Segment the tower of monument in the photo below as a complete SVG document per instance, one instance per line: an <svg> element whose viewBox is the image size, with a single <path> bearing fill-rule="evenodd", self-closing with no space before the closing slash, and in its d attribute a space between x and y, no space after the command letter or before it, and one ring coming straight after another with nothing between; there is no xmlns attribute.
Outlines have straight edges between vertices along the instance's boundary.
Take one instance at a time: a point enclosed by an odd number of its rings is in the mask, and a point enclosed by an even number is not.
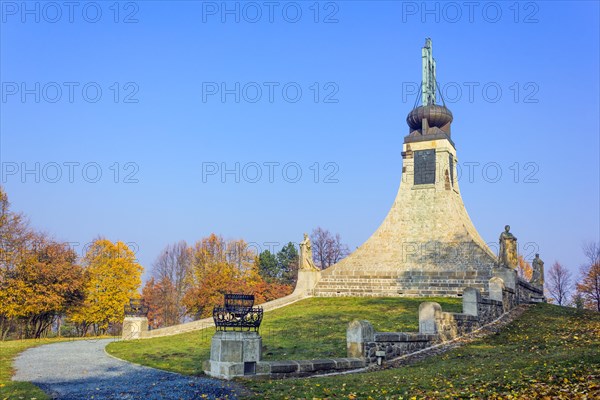
<svg viewBox="0 0 600 400"><path fill-rule="evenodd" d="M374 234L352 254L335 265L321 272L318 281L310 293L316 296L406 296L459 295L467 285L488 292L487 283L498 267L496 255L490 250L475 228L467 213L461 197L456 172L457 158L455 145L451 137L452 112L443 104L438 104L436 73L436 64L433 58L431 40L427 39L422 51L422 62L423 66L421 92L422 104L410 111L406 119L409 128L404 140L402 155L403 162L401 184L396 198L386 218Z"/></svg>

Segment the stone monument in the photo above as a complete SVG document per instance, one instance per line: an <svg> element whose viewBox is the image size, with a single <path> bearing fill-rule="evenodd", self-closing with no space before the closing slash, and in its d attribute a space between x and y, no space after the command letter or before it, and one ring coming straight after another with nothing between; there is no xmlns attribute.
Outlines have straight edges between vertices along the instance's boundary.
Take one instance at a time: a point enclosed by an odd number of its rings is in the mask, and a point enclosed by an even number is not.
<svg viewBox="0 0 600 400"><path fill-rule="evenodd" d="M532 262L532 278L530 282L532 284L543 288L544 284L544 262L540 259L539 254L536 253L534 260Z"/></svg>
<svg viewBox="0 0 600 400"><path fill-rule="evenodd" d="M436 62L432 54L432 42L428 38L422 50L422 68L421 105L413 109L407 116L408 134L404 139L402 153L402 174L400 187L389 213L379 227L367 241L345 259L323 271L318 282L310 294L320 296L460 296L466 287L475 287L487 296L489 279L496 275L499 269L497 256L491 251L474 226L463 204L457 178L457 153L451 134L452 113L445 105L437 88L436 76L437 72Z"/></svg>
<svg viewBox="0 0 600 400"><path fill-rule="evenodd" d="M312 247L308 234L304 233L304 237L303 241L299 243L300 251L298 269L298 277L295 289L293 295L300 296L313 295L315 286L320 279L322 271L316 267L313 260Z"/></svg>
<svg viewBox="0 0 600 400"><path fill-rule="evenodd" d="M299 269L307 271L319 271L319 270L314 263L311 243L307 233L304 233L304 240L299 244L300 250L300 262Z"/></svg>
<svg viewBox="0 0 600 400"><path fill-rule="evenodd" d="M509 268L514 269L518 268L517 242L517 238L510 232L510 226L506 225L504 230L501 234L499 240L499 265Z"/></svg>

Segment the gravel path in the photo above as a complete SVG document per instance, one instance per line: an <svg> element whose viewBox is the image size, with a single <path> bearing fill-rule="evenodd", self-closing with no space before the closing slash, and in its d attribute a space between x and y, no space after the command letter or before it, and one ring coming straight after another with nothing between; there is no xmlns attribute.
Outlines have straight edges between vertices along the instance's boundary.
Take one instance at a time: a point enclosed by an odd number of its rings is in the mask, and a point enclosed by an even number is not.
<svg viewBox="0 0 600 400"><path fill-rule="evenodd" d="M16 373L12 380L32 382L56 399L197 399L237 399L236 393L241 393L240 388L233 383L206 378L190 377L132 364L112 357L105 353L104 347L114 339L93 340L81 340L44 345L26 350L17 357L14 364Z"/></svg>

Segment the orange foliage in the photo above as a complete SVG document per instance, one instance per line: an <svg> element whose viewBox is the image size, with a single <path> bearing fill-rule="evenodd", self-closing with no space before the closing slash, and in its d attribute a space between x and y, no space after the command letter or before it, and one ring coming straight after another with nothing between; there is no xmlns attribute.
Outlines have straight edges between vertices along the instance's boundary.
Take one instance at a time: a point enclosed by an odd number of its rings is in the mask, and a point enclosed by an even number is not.
<svg viewBox="0 0 600 400"><path fill-rule="evenodd" d="M188 315L199 317L206 317L211 315L213 306L222 304L224 293L243 293L255 295L255 303L259 304L291 293L293 289L291 285L284 285L276 283L266 283L259 273L256 254L247 245L243 240L226 241L222 237L213 234L196 243L193 250L192 261L192 283L184 298L184 303L188 311Z"/></svg>
<svg viewBox="0 0 600 400"><path fill-rule="evenodd" d="M528 281L530 281L532 277L533 271L531 264L529 262L525 261L522 255L518 255L518 261L517 272L519 277L523 278Z"/></svg>
<svg viewBox="0 0 600 400"><path fill-rule="evenodd" d="M600 311L600 262L598 262L582 270L582 281L577 284L577 291L583 298L585 307L589 309Z"/></svg>

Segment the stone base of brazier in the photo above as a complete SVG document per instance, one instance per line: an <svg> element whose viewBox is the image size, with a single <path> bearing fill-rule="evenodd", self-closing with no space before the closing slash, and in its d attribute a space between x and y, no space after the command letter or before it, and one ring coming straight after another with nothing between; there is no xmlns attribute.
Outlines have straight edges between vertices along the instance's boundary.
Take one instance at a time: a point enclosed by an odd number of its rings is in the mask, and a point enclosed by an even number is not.
<svg viewBox="0 0 600 400"><path fill-rule="evenodd" d="M210 376L223 379L231 379L235 377L256 374L256 365L261 359L262 339L257 332L233 332L217 331L213 337L211 343L211 354L210 359L205 365L205 373Z"/></svg>

